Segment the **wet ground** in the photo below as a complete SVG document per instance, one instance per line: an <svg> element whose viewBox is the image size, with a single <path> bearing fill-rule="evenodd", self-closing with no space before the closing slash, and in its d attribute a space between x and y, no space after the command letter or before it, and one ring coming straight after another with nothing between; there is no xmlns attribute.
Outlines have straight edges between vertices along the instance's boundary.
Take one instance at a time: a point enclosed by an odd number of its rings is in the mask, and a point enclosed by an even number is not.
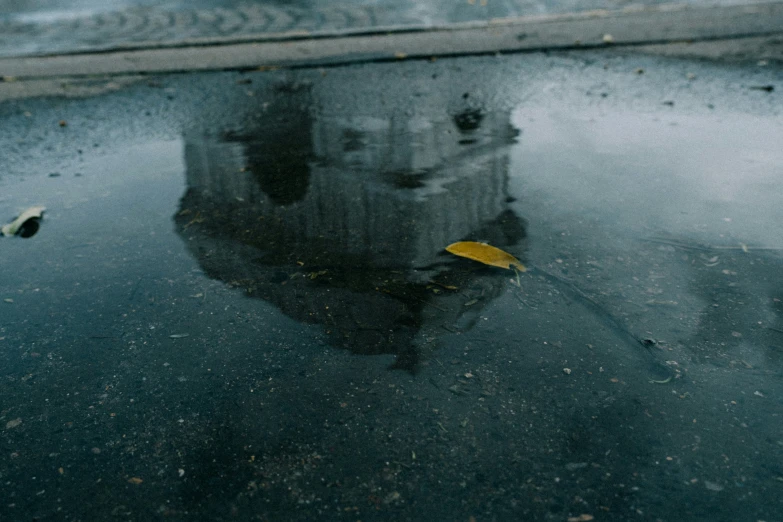
<svg viewBox="0 0 783 522"><path fill-rule="evenodd" d="M0 175L0 214L9 220L31 204L48 207L38 231L30 238L0 238L0 512L3 520L780 520L783 485L783 258L783 148L779 65L701 63L602 51L420 61L323 69L120 78L66 83L63 94L90 88L97 96L8 100L0 106L4 168ZM520 275L449 255L444 246L459 240L485 241L514 254L529 268Z"/></svg>

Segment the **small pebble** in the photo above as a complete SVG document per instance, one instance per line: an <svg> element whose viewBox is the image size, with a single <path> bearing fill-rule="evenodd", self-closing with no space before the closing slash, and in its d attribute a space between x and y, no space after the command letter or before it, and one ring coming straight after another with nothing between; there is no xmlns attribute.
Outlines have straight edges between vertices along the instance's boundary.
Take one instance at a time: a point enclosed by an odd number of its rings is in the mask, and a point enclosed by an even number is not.
<svg viewBox="0 0 783 522"><path fill-rule="evenodd" d="M704 484L707 490L718 492L721 491L725 488L724 487L719 485L719 484L709 481L704 480Z"/></svg>

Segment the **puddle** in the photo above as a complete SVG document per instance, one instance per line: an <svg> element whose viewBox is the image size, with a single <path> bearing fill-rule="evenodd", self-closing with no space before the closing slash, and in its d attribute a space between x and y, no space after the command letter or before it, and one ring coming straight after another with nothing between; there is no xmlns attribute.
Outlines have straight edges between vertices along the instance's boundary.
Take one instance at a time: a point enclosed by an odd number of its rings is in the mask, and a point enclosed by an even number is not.
<svg viewBox="0 0 783 522"><path fill-rule="evenodd" d="M206 274L270 304L297 321L322 325L333 343L359 354L395 354L395 366L415 372L424 338L465 329L507 284L502 273L453 259L443 251L446 245L461 239L479 239L524 255L525 222L509 208L509 147L517 133L506 114L489 114L465 127L464 113L451 117L386 120L379 118L327 118L314 121L305 116L291 117L272 131L262 128L218 139L186 138L185 153L187 189L176 214L177 232Z"/></svg>
<svg viewBox="0 0 783 522"><path fill-rule="evenodd" d="M457 111L424 104L415 111L312 110L307 92L294 95L302 99L235 131L190 130L177 140L159 140L92 157L52 175L0 177L0 208L8 220L29 205L48 207L37 235L0 239L0 358L2 397L4 511L49 516L60 506L77 517L100 513L119 518L183 517L198 510L215 519L249 515L376 519L425 513L436 519L527 516L560 519L588 514L622 520L634 515L676 520L751 509L760 518L779 511L781 431L780 373L783 350L782 187L783 130L777 121L740 115L537 110L487 111L467 103ZM452 256L443 248L458 240L484 241L517 256L530 270L520 275Z"/></svg>

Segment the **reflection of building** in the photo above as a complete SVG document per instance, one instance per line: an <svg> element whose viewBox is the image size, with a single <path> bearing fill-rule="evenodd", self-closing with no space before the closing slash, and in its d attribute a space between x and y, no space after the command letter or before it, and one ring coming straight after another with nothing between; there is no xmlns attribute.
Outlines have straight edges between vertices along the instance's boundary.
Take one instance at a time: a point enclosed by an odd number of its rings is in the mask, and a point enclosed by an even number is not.
<svg viewBox="0 0 783 522"><path fill-rule="evenodd" d="M286 110L284 118L269 117L267 125L241 135L228 135L217 141L194 136L186 139L187 190L176 219L179 231L208 275L236 285L272 303L297 320L323 324L336 343L358 353L397 353L399 365L412 369L419 357L415 337L422 327L454 324L464 312L464 298L429 284L431 280L469 292L472 285L479 285L483 305L499 293L503 281L496 272L440 255L447 244L464 239L484 240L518 254L525 227L507 207L508 146L516 135L507 114L485 114L469 109L457 115L431 114L404 118L379 115L358 117L335 115L312 120L308 112Z"/></svg>

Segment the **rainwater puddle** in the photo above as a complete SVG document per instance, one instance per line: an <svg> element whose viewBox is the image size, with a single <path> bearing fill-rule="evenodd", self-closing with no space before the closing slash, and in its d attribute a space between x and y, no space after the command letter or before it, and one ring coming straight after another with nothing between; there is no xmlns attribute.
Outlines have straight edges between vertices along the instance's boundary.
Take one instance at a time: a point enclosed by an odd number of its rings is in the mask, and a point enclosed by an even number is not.
<svg viewBox="0 0 783 522"><path fill-rule="evenodd" d="M739 115L703 116L519 109L512 112L419 113L407 117L289 114L285 121L214 135L195 132L86 160L80 169L49 177L1 178L1 206L7 219L30 204L48 206L39 232L30 239L2 238L0 357L2 373L3 480L9 492L2 510L46 514L55 501L73 513L182 516L195 509L220 519L229 513L380 518L417 511L442 520L473 517L495 503L501 518L516 513L561 519L590 513L624 519L632 509L664 519L707 516L719 508L738 514L751 503L760 516L779 505L781 434L781 355L783 351L782 129L778 122ZM484 241L511 253L529 267L522 275L448 255L443 248L458 240ZM76 498L94 499L89 508L73 504Z"/></svg>

